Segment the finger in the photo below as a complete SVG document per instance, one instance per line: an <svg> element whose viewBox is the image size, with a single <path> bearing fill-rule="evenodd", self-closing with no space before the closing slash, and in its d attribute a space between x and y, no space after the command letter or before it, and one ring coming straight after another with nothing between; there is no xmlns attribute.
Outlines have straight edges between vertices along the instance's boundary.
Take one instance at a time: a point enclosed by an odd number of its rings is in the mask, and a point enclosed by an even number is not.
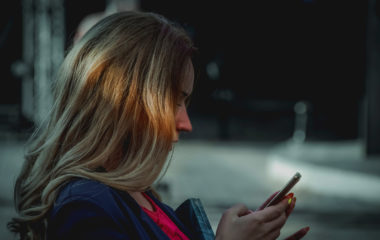
<svg viewBox="0 0 380 240"><path fill-rule="evenodd" d="M271 221L266 223L264 227L265 228L267 232L273 232L281 229L284 225L287 219L285 212L282 214L277 218Z"/></svg>
<svg viewBox="0 0 380 240"><path fill-rule="evenodd" d="M278 191L274 193L260 206L260 207L255 210L258 211L264 209L267 204L276 196L279 191Z"/></svg>
<svg viewBox="0 0 380 240"><path fill-rule="evenodd" d="M286 211L287 218L291 213L292 213L294 208L295 208L296 201L296 197L294 197L293 199L292 197L291 203L289 207Z"/></svg>
<svg viewBox="0 0 380 240"><path fill-rule="evenodd" d="M255 212L255 216L259 221L264 222L269 222L279 217L285 212L289 205L287 199L283 199L282 201L275 205L271 206L259 211Z"/></svg>
<svg viewBox="0 0 380 240"><path fill-rule="evenodd" d="M231 214L230 215L239 217L247 215L247 214L251 212L250 211L245 205L241 204L238 204L231 207L231 208L227 210L227 214Z"/></svg>
<svg viewBox="0 0 380 240"><path fill-rule="evenodd" d="M274 207L278 209L279 211L284 212L291 206L291 201L289 201L289 198L285 198L283 199L278 203L275 205L274 205L270 207Z"/></svg>
<svg viewBox="0 0 380 240"><path fill-rule="evenodd" d="M287 194L284 198L283 196L283 199L288 198L293 198L294 194L295 193L290 192L292 193Z"/></svg>
<svg viewBox="0 0 380 240"><path fill-rule="evenodd" d="M271 232L266 235L265 235L263 239L268 240L274 240L279 238L277 237L279 237L281 233L281 229L277 229L277 230Z"/></svg>
<svg viewBox="0 0 380 240"><path fill-rule="evenodd" d="M264 239L277 239L280 235L281 230L285 223L287 219L286 214L284 213L279 217L277 218L272 221L267 223L264 225L264 229L267 234L264 237Z"/></svg>
<svg viewBox="0 0 380 240"><path fill-rule="evenodd" d="M285 239L286 240L298 240L302 238L307 234L310 229L310 227L306 227L304 228L303 228L298 231L292 235Z"/></svg>
<svg viewBox="0 0 380 240"><path fill-rule="evenodd" d="M243 222L249 222L253 225L255 225L261 229L260 232L265 236L270 236L273 232L280 231L281 229L284 225L286 221L287 220L285 211L282 211L276 219L275 217L272 221L268 221L266 222L262 219L266 219L265 213L268 213L275 210L271 207L269 207L265 209L260 211L254 212L251 214L244 216L240 218ZM266 237L264 238L259 238L262 239L274 239L276 238Z"/></svg>

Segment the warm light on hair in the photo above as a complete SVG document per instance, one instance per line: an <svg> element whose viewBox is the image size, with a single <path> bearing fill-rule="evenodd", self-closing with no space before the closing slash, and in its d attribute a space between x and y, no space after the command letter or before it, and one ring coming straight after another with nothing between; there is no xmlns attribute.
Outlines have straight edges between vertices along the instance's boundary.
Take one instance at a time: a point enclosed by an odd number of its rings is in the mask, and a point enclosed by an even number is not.
<svg viewBox="0 0 380 240"><path fill-rule="evenodd" d="M83 177L96 180L118 189L126 191L144 191L150 188L159 175L165 164L170 150L175 132L175 113L176 103L180 96L181 82L186 62L191 56L194 49L191 41L184 30L156 14L137 12L125 12L112 15L102 20L86 33L69 51L60 69L55 82L55 103L48 120L38 129L30 140L30 146L23 169L17 181L15 195L16 203L20 216L10 224L14 231L21 232L21 239L44 239L46 229L46 216L59 192L59 187L74 177ZM101 166L107 171L97 171Z"/></svg>

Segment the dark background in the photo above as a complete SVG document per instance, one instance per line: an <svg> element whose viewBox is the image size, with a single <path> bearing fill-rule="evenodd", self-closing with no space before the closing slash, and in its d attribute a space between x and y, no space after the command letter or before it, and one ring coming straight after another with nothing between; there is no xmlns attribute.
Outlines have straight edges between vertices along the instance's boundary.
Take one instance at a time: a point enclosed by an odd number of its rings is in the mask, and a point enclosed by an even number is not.
<svg viewBox="0 0 380 240"><path fill-rule="evenodd" d="M310 0L306 1L207 1L143 0L140 5L142 10L158 12L184 25L191 35L200 53L197 63L198 75L189 111L193 119L194 131L184 137L191 138L206 138L230 140L281 141L292 136L294 129L294 104L299 101L305 101L308 105L307 140L331 140L356 139L362 137L363 119L363 102L366 86L366 48L368 1ZM20 90L21 80L12 73L12 64L22 58L21 1L8 1L6 7L2 7L0 17L1 21L0 50L2 79L0 97L0 106L7 105L18 106L21 102ZM66 27L66 47L70 44L78 24L83 17L91 13L103 11L106 5L104 0L81 1L65 0ZM209 64L218 66L219 74L211 77L207 72ZM1 114L1 124L8 124L7 111L3 110ZM22 115L19 123L11 122L13 128L22 128Z"/></svg>

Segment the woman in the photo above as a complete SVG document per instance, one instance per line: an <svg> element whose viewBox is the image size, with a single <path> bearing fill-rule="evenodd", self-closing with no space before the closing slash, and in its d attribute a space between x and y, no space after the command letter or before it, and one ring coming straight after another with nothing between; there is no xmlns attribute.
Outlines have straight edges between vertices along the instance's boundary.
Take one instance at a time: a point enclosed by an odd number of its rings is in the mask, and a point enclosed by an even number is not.
<svg viewBox="0 0 380 240"><path fill-rule="evenodd" d="M122 12L106 17L89 30L69 51L58 73L54 88L55 100L50 116L32 137L24 166L16 184L15 201L19 216L10 223L10 227L24 239L194 239L194 229L183 224L176 212L160 201L152 186L163 170L172 146L178 140L180 131L191 131L192 127L186 109L186 102L192 91L194 79L194 71L191 59L195 50L192 41L181 27L154 13L132 12ZM285 199L280 204L253 213L244 206L237 205L228 210L223 216L216 232L215 239L275 239L294 206ZM298 239L307 232L302 228L298 233L290 239Z"/></svg>

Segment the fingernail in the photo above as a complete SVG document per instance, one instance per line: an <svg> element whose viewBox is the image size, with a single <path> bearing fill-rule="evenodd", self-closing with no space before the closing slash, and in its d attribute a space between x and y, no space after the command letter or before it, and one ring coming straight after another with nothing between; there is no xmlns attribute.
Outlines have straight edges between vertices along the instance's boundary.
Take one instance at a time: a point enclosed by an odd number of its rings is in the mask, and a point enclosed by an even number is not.
<svg viewBox="0 0 380 240"><path fill-rule="evenodd" d="M288 203L288 205L290 205L292 201L292 198L289 198Z"/></svg>
<svg viewBox="0 0 380 240"><path fill-rule="evenodd" d="M293 198L294 194L295 193L288 193L290 194L286 195L286 198Z"/></svg>

